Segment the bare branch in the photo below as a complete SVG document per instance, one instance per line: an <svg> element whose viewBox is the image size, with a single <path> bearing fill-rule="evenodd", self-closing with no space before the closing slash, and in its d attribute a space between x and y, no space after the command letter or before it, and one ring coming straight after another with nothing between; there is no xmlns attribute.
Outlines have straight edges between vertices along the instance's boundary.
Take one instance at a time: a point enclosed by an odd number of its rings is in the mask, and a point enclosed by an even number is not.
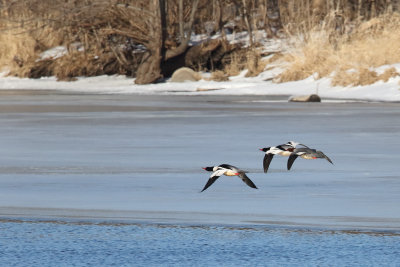
<svg viewBox="0 0 400 267"><path fill-rule="evenodd" d="M117 34L120 35L132 38L134 41L141 44L146 45L149 43L149 39L148 35L144 34L138 34L138 32L136 31L132 31L132 29L118 29L108 28L106 29L102 29L101 28L100 33L107 35Z"/></svg>
<svg viewBox="0 0 400 267"><path fill-rule="evenodd" d="M180 41L183 42L184 34L184 26L183 9L183 0L179 0L179 16L178 14L179 18L179 29L180 37Z"/></svg>
<svg viewBox="0 0 400 267"><path fill-rule="evenodd" d="M190 18L188 25L188 32L182 36L181 35L181 40L182 40L179 46L174 49L166 51L165 60L169 59L181 54L187 49L191 36L193 28L194 18L197 11L199 0L194 0L193 3Z"/></svg>
<svg viewBox="0 0 400 267"><path fill-rule="evenodd" d="M145 9L133 6L126 4L118 4L115 6L122 9L126 8L131 10L137 12L142 15L145 14L146 16L155 17L155 14Z"/></svg>

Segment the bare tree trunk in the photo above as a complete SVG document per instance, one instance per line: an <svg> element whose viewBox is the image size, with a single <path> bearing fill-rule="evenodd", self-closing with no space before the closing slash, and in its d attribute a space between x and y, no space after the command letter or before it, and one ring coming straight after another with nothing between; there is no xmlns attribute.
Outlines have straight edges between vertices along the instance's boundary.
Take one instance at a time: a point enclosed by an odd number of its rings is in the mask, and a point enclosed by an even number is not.
<svg viewBox="0 0 400 267"><path fill-rule="evenodd" d="M361 20L361 16L362 4L362 0L358 0L358 19Z"/></svg>
<svg viewBox="0 0 400 267"><path fill-rule="evenodd" d="M220 31L221 35L224 40L226 39L226 35L223 26L222 17L222 13L223 7L221 1L222 0L213 0L213 20L214 20L216 25L216 29Z"/></svg>
<svg viewBox="0 0 400 267"><path fill-rule="evenodd" d="M143 57L140 65L138 68L135 81L136 84L147 84L156 82L158 79L162 78L161 71L162 53L164 38L163 34L162 13L166 14L165 11L164 0L151 0L149 10L155 14L153 18L150 19L150 30L149 34L150 38L147 47L147 51Z"/></svg>
<svg viewBox="0 0 400 267"><path fill-rule="evenodd" d="M274 32L273 34L272 28L268 14L269 10L268 9L268 3L267 5L268 0L264 0L264 12L263 16L264 22L264 29L267 35L267 38L271 38L274 37Z"/></svg>
<svg viewBox="0 0 400 267"><path fill-rule="evenodd" d="M246 25L246 27L248 31L249 37L249 41L250 47L252 47L254 46L253 37L252 25L251 24L249 21L249 14L248 10L247 1L246 0L242 0L243 5L242 14L241 14L244 21Z"/></svg>
<svg viewBox="0 0 400 267"><path fill-rule="evenodd" d="M191 36L195 15L197 11L199 0L193 0L189 22L185 24L184 17L184 0L179 0L178 4L179 30L179 35L180 44L175 49L166 50L165 45L165 41L167 34L166 9L165 2L167 0L151 0L149 3L149 13L154 14L154 15L147 16L147 25L149 25L147 40L144 44L147 48L147 52L143 56L141 63L137 70L135 84L147 84L155 82L161 78L166 61L182 54L187 50Z"/></svg>
<svg viewBox="0 0 400 267"><path fill-rule="evenodd" d="M280 11L279 1L277 0L267 0L266 3L269 16L268 14L269 23L275 28L277 32L278 31L281 29L282 29L282 24L281 20Z"/></svg>
<svg viewBox="0 0 400 267"><path fill-rule="evenodd" d="M310 30L311 29L313 25L311 15L311 11L310 0L306 0L305 7L306 5L305 9L307 18L307 25L308 23L307 28Z"/></svg>
<svg viewBox="0 0 400 267"><path fill-rule="evenodd" d="M386 4L387 8L386 10L388 13L392 13L393 11L392 1L390 0L386 0Z"/></svg>
<svg viewBox="0 0 400 267"><path fill-rule="evenodd" d="M183 43L184 41L184 25L183 8L183 0L179 0L179 8L178 12L179 26L180 42Z"/></svg>
<svg viewBox="0 0 400 267"><path fill-rule="evenodd" d="M370 0L371 5L370 8L371 9L370 12L371 15L370 18L376 17L376 15L377 13L375 0Z"/></svg>
<svg viewBox="0 0 400 267"><path fill-rule="evenodd" d="M188 25L188 32L185 32L184 29L183 24L184 26L183 16L184 15L180 16L179 22L180 26L180 31L184 30L179 34L181 35L181 42L177 48L171 50L167 50L165 56L165 60L167 60L174 57L179 55L185 52L188 47L192 32L195 14L198 6L199 0L193 0L191 13L190 18ZM180 0L179 4L179 8L183 10L183 0ZM179 12L184 12L180 10ZM181 4L182 1L182 6Z"/></svg>

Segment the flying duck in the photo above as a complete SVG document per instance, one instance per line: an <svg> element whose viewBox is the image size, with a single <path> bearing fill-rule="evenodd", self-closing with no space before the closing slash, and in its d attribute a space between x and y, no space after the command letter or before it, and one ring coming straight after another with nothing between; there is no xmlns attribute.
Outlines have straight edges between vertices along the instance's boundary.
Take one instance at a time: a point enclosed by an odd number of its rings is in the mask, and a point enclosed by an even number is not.
<svg viewBox="0 0 400 267"><path fill-rule="evenodd" d="M308 159L316 159L320 158L325 159L332 164L334 164L333 163L330 158L325 155L322 151L317 151L319 150L308 148L298 148L294 149L292 153L290 155L287 164L287 168L289 171L294 162L296 158L300 156L301 158Z"/></svg>
<svg viewBox="0 0 400 267"><path fill-rule="evenodd" d="M237 176L242 179L242 181L248 185L249 187L257 189L256 185L249 179L243 170L241 170L234 166L227 164L222 164L218 166L208 167L204 167L203 169L207 171L213 172L201 192L205 191L205 190L213 184L219 177L223 175L230 176Z"/></svg>
<svg viewBox="0 0 400 267"><path fill-rule="evenodd" d="M260 149L261 151L265 152L265 157L264 155L263 163L264 173L267 173L270 164L274 156L275 155L286 156L290 156L294 150L298 145L300 145L306 148L308 148L308 146L292 141L287 142L287 143L272 147L268 147Z"/></svg>

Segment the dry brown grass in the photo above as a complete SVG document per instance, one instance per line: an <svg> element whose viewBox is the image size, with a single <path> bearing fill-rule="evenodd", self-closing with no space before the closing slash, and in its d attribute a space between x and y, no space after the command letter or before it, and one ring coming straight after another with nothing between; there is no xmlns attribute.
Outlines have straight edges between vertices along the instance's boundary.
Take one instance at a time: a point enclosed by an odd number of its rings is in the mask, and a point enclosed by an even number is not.
<svg viewBox="0 0 400 267"><path fill-rule="evenodd" d="M396 70L394 67L393 67L386 69L380 76L379 74L379 79L385 82L387 82L389 79L400 75Z"/></svg>
<svg viewBox="0 0 400 267"><path fill-rule="evenodd" d="M372 84L380 80L386 82L391 78L399 75L395 68L392 67L387 69L380 75L375 71L367 68L362 68L355 70L344 70L340 71L333 76L332 81L332 85L337 86L349 86L347 85L356 86L360 86Z"/></svg>
<svg viewBox="0 0 400 267"><path fill-rule="evenodd" d="M7 6L3 6L0 10L0 68L7 68L11 75L36 78L44 76L55 75L60 80L72 80L72 77L81 76L90 76L106 74L131 74L140 57L132 59L133 55L120 46L128 41L126 36L114 34L107 31L111 26L111 24L120 22L121 18L116 8L112 5L112 1L74 1L52 0L33 0L28 3L23 0L16 0ZM42 52L59 45L67 47L69 53L59 58L50 60L39 60L39 56ZM74 43L79 43L84 48L79 51L70 47ZM128 60L125 53L131 56Z"/></svg>
<svg viewBox="0 0 400 267"><path fill-rule="evenodd" d="M239 50L234 52L229 56L229 58L226 63L225 61L223 72L227 74L229 76L235 76L239 75L241 71L245 69L246 61L246 54L243 50Z"/></svg>
<svg viewBox="0 0 400 267"><path fill-rule="evenodd" d="M379 77L376 71L371 70L367 68L362 68L352 71L343 71L339 72L335 75L334 76L332 80L332 85L336 86L337 85L348 86L346 85L358 86L362 86L375 83L379 80Z"/></svg>
<svg viewBox="0 0 400 267"><path fill-rule="evenodd" d="M211 75L210 80L220 82L225 81L229 81L229 77L225 72L220 70L217 70L211 73Z"/></svg>
<svg viewBox="0 0 400 267"><path fill-rule="evenodd" d="M263 72L267 64L267 60L262 60L261 56L261 52L256 50L250 50L247 54L247 62L246 67L248 71L247 72L245 76L246 77L254 77L258 75L262 72Z"/></svg>
<svg viewBox="0 0 400 267"><path fill-rule="evenodd" d="M304 79L312 75L319 78L323 77L332 76L332 84L345 86L350 85L361 85L370 84L382 79L387 79L388 76L397 75L393 70L388 72L382 76L369 69L385 65L392 64L400 62L400 15L395 13L382 16L363 23L348 25L353 27L351 31L340 34L334 30L327 28L320 27L316 28L301 38L297 37L293 50L285 56L285 60L290 63L287 68L279 77L279 81L283 82Z"/></svg>
<svg viewBox="0 0 400 267"><path fill-rule="evenodd" d="M49 47L57 46L60 43L54 38L48 38L50 29L45 24L38 26L42 29L39 31L35 31L29 26L22 28L16 23L10 22L3 22L0 27L3 31L0 35L0 66L7 66L10 70L15 72L15 74L23 74L24 72L23 68L28 64L35 61L38 57L40 53Z"/></svg>
<svg viewBox="0 0 400 267"><path fill-rule="evenodd" d="M256 76L265 70L266 65L272 60L262 60L261 52L254 49L239 49L232 53L231 53L228 60L224 62L224 66L223 71L226 75L231 76L236 76L240 74L243 70L247 70L246 77L252 77Z"/></svg>
<svg viewBox="0 0 400 267"><path fill-rule="evenodd" d="M0 66L3 67L5 66L15 74L20 75L26 74L27 70L27 65L31 64L38 59L38 55L45 50L63 43L67 35L62 24L61 26L59 20L54 19L60 16L60 8L55 8L56 1L32 1L28 3L24 1L4 1L4 4L0 10Z"/></svg>

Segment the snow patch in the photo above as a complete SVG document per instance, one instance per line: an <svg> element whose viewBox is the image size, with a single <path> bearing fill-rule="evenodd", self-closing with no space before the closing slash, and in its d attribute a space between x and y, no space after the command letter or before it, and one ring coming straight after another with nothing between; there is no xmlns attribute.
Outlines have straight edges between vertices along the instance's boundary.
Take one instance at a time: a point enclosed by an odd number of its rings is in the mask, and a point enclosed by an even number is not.
<svg viewBox="0 0 400 267"><path fill-rule="evenodd" d="M380 81L371 85L351 87L331 86L330 78L324 78L316 80L312 77L299 81L280 83L275 83L271 80L276 74L277 70L268 70L255 77L245 77L246 70L236 76L230 77L230 81L220 82L210 81L203 79L197 82L189 82L181 84L171 82L168 80L164 83L144 85L138 85L134 84L134 78L130 78L116 75L112 76L84 77L80 77L77 81L73 82L57 81L55 77L49 77L38 79L34 79L10 77L6 77L4 72L0 74L0 90L14 90L18 89L31 90L53 90L73 92L107 94L154 94L187 95L205 95L203 94L227 95L301 95L318 93L322 100L327 99L347 99L367 101L387 101L389 102L400 101L400 77L395 77L390 79L386 82ZM209 89L218 88L219 90L198 91L197 88ZM384 69L392 66L380 67ZM400 69L397 64L396 69ZM202 77L210 76L207 74Z"/></svg>

